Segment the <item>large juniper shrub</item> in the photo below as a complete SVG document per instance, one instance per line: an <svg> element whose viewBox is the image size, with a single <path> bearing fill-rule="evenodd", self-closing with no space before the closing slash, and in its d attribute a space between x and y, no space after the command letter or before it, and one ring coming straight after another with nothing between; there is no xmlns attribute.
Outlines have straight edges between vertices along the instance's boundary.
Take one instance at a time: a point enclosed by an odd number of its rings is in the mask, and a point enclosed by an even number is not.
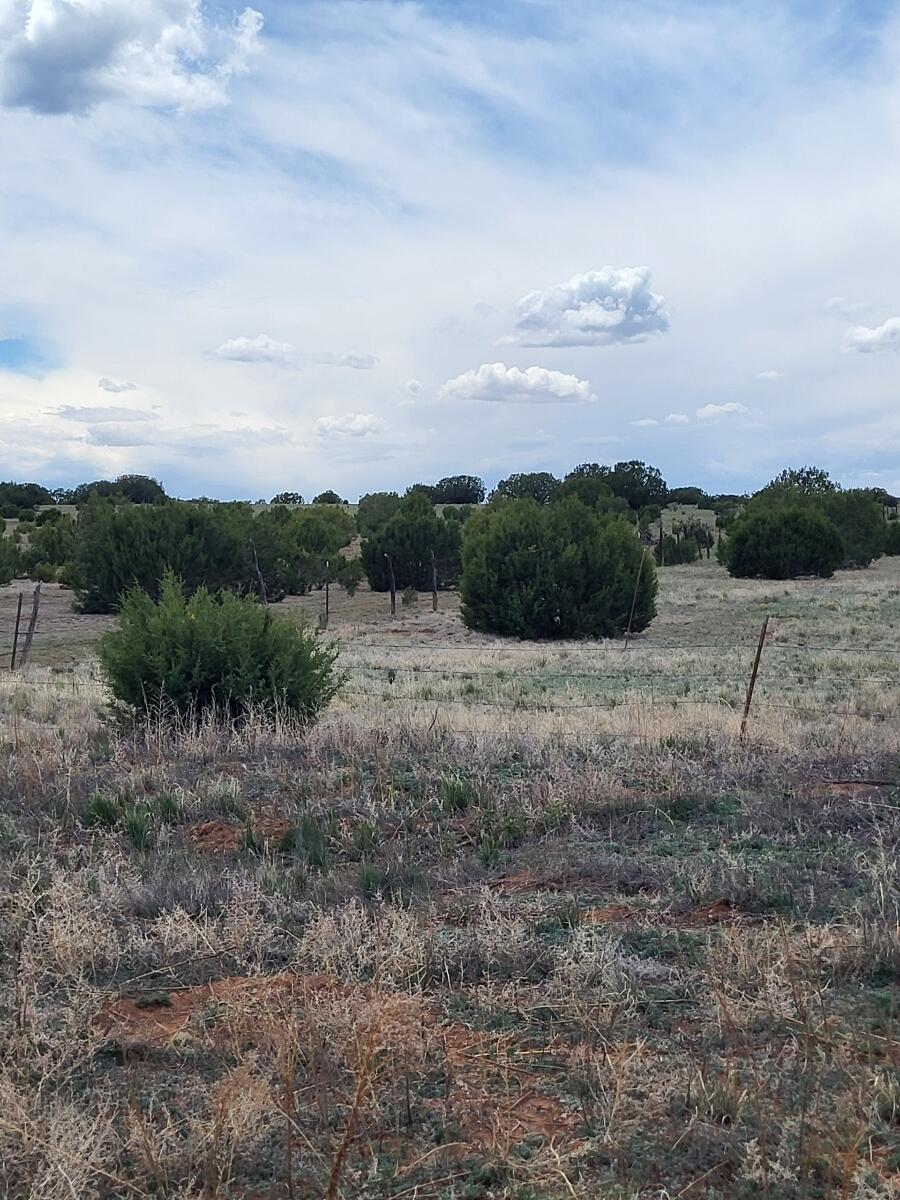
<svg viewBox="0 0 900 1200"><path fill-rule="evenodd" d="M775 579L787 579L804 575L830 577L845 559L845 546L841 535L819 506L784 503L749 509L736 523L729 536L720 543L718 556L733 576Z"/></svg>
<svg viewBox="0 0 900 1200"><path fill-rule="evenodd" d="M639 573L640 577L632 622L634 632L646 628L655 615L657 583L655 565L648 554L641 567L642 551L633 527L625 518L599 514L574 497L545 505L530 499L504 501L476 513L466 526L463 545L463 566L460 586L464 621L472 628L523 638L615 637L627 629Z"/></svg>
<svg viewBox="0 0 900 1200"><path fill-rule="evenodd" d="M226 591L213 593L202 587L186 598L180 579L167 572L157 601L141 588L130 589L121 604L119 628L101 641L100 662L114 697L124 709L136 715L149 710L193 719L211 710L238 720L252 710L278 711L310 722L330 702L342 682L335 669L336 650L308 630L278 616L254 601Z"/></svg>

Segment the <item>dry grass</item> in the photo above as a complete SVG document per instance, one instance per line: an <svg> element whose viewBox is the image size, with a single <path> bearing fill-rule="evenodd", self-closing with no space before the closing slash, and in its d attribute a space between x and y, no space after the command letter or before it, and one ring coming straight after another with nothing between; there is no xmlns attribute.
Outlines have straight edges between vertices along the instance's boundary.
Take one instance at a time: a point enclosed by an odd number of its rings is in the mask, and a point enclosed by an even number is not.
<svg viewBox="0 0 900 1200"><path fill-rule="evenodd" d="M820 584L739 584L706 564L664 572L659 621L634 644L521 647L466 633L444 598L436 616L425 598L390 623L381 596L337 600L331 632L342 641L349 691L305 738L289 725L120 735L108 726L90 660L60 672L91 639L50 588L44 656L26 678L0 682L0 922L0 1156L4 1195L12 1197L353 1197L433 1200L710 1197L860 1200L898 1195L900 1168L896 990L900 957L900 805L897 612L900 574L896 561ZM740 701L760 621L768 612L773 625L747 741L738 740Z"/></svg>

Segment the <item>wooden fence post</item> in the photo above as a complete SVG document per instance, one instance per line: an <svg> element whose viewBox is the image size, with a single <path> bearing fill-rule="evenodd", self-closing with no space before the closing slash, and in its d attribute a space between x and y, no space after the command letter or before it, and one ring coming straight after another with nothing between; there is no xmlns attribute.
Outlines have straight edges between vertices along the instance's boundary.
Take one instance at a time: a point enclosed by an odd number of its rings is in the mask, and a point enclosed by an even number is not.
<svg viewBox="0 0 900 1200"><path fill-rule="evenodd" d="M750 711L760 662L767 632L769 617L767 616L764 621L760 634L749 682L743 713L739 740L744 741L748 719Z"/></svg>
<svg viewBox="0 0 900 1200"><path fill-rule="evenodd" d="M392 560L390 555L384 554L387 561L389 577L390 605L391 615L394 616L396 611L396 586L395 575Z"/></svg>
<svg viewBox="0 0 900 1200"><path fill-rule="evenodd" d="M20 590L18 600L14 634L10 666L10 670L14 671L16 667L16 657L20 628L21 618L23 603L23 594Z"/></svg>
<svg viewBox="0 0 900 1200"><path fill-rule="evenodd" d="M430 553L431 565L432 597L432 609L436 612L438 608L438 591L437 574L434 550L432 549Z"/></svg>
<svg viewBox="0 0 900 1200"><path fill-rule="evenodd" d="M33 595L33 605L22 653L20 665L20 670L26 667L36 627L41 597L41 582L38 582L35 587Z"/></svg>
<svg viewBox="0 0 900 1200"><path fill-rule="evenodd" d="M330 614L330 561L326 561L325 594L325 627L327 630Z"/></svg>
<svg viewBox="0 0 900 1200"><path fill-rule="evenodd" d="M257 552L254 539L250 539L250 546L252 551L253 567L260 601L264 606L267 605L267 593L264 578L260 569L259 565Z"/></svg>
<svg viewBox="0 0 900 1200"><path fill-rule="evenodd" d="M634 590L627 628L624 648L627 649L632 629L633 620L645 558L648 549L645 547L642 552Z"/></svg>

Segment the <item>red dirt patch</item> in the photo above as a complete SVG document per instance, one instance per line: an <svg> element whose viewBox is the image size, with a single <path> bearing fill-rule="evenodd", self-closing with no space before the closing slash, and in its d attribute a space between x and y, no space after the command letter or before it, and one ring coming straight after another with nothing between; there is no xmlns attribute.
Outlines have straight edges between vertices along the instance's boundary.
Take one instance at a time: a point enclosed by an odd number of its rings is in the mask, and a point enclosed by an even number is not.
<svg viewBox="0 0 900 1200"><path fill-rule="evenodd" d="M220 820L210 820L187 828L187 837L194 847L207 853L216 854L224 854L233 853L240 849L247 833L249 827ZM249 828L254 836L267 842L279 842L291 827L290 822L283 818L254 818Z"/></svg>
<svg viewBox="0 0 900 1200"><path fill-rule="evenodd" d="M162 987L143 1000L120 995L105 1004L95 1026L101 1035L114 1039L125 1048L159 1047L192 1035L205 1010L217 1004L250 1005L261 1009L276 1000L291 1000L314 993L338 992L341 988L339 981L328 975L304 976L285 973L279 975L259 977L226 977L206 984L169 991Z"/></svg>

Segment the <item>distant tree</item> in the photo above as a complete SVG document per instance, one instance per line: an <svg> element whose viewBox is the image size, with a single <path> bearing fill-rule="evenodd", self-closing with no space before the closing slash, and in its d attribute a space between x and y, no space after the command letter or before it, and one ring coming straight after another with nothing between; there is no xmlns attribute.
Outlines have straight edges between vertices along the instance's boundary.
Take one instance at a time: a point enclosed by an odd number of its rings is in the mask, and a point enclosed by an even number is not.
<svg viewBox="0 0 900 1200"><path fill-rule="evenodd" d="M780 494L790 493L818 497L833 495L839 490L826 471L817 467L806 466L799 468L787 468L767 484L758 495L775 493Z"/></svg>
<svg viewBox="0 0 900 1200"><path fill-rule="evenodd" d="M304 504L303 496L298 492L286 491L282 491L273 496L270 503L274 505L294 505L298 506Z"/></svg>
<svg viewBox="0 0 900 1200"><path fill-rule="evenodd" d="M166 494L160 483L151 477L140 475L122 475L113 480L97 480L76 486L69 494L69 502L78 505L85 504L94 496L138 504L158 504L166 501Z"/></svg>
<svg viewBox="0 0 900 1200"><path fill-rule="evenodd" d="M627 502L622 498L614 495L607 481L607 475L600 473L592 473L577 469L568 475L554 492L550 502L557 503L573 497L589 508L598 513L613 514L626 514L630 511Z"/></svg>
<svg viewBox="0 0 900 1200"><path fill-rule="evenodd" d="M893 520L885 523L883 549L883 553L888 556L896 556L900 555L900 520Z"/></svg>
<svg viewBox="0 0 900 1200"><path fill-rule="evenodd" d="M706 507L710 506L711 498L702 488L694 486L687 486L668 490L667 503L691 506Z"/></svg>
<svg viewBox="0 0 900 1200"><path fill-rule="evenodd" d="M357 527L361 536L366 537L385 524L394 514L398 509L401 503L399 495L395 492L378 492L363 495L360 499L356 511Z"/></svg>
<svg viewBox="0 0 900 1200"><path fill-rule="evenodd" d="M573 496L546 506L528 498L490 506L477 512L467 526L463 544L463 567L460 585L463 619L469 627L508 636L527 638L605 637L621 634L627 627L639 579L632 626L636 632L647 627L655 614L656 576L652 561L641 566L643 551L631 525L623 518L600 515Z"/></svg>
<svg viewBox="0 0 900 1200"><path fill-rule="evenodd" d="M470 475L457 475L440 479L432 489L432 502L436 504L450 504L454 505L473 504L481 504L485 497L485 485L481 478Z"/></svg>
<svg viewBox="0 0 900 1200"><path fill-rule="evenodd" d="M845 549L842 567L866 568L884 552L884 523L882 506L869 489L850 489L826 494L823 500L825 513L840 533Z"/></svg>
<svg viewBox="0 0 900 1200"><path fill-rule="evenodd" d="M546 503L550 501L560 485L560 481L549 472L532 472L530 473L516 473L503 480L499 481L491 496L492 500L501 498L516 499L533 499L539 503Z"/></svg>
<svg viewBox="0 0 900 1200"><path fill-rule="evenodd" d="M419 482L411 485L406 489L405 496L409 496L415 493L423 494L432 504L435 503L435 486Z"/></svg>
<svg viewBox="0 0 900 1200"><path fill-rule="evenodd" d="M20 483L8 481L0 483L0 507L9 511L9 516L16 516L22 510L33 510L35 507L54 503L53 496L49 490L39 483Z"/></svg>
<svg viewBox="0 0 900 1200"><path fill-rule="evenodd" d="M313 498L312 504L328 504L343 505L348 502L332 490L325 490Z"/></svg>
<svg viewBox="0 0 900 1200"><path fill-rule="evenodd" d="M667 485L658 468L650 466L639 460L630 460L616 463L609 476L608 482L613 494L625 499L632 511L652 505L666 505L668 497Z"/></svg>
<svg viewBox="0 0 900 1200"><path fill-rule="evenodd" d="M439 589L455 585L459 575L462 525L458 521L446 520L438 514L426 496L415 491L402 500L396 513L382 526L374 531L362 544L362 562L370 587L376 591L386 591L390 585L386 555L390 555L398 591L410 586L420 592L431 588L431 552L435 555Z"/></svg>
<svg viewBox="0 0 900 1200"><path fill-rule="evenodd" d="M114 482L117 492L127 500L135 504L156 504L164 502L167 498L164 488L157 480L148 476L135 474L119 475Z"/></svg>
<svg viewBox="0 0 900 1200"><path fill-rule="evenodd" d="M0 586L6 586L22 573L22 562L20 553L17 546L10 538L0 535Z"/></svg>

